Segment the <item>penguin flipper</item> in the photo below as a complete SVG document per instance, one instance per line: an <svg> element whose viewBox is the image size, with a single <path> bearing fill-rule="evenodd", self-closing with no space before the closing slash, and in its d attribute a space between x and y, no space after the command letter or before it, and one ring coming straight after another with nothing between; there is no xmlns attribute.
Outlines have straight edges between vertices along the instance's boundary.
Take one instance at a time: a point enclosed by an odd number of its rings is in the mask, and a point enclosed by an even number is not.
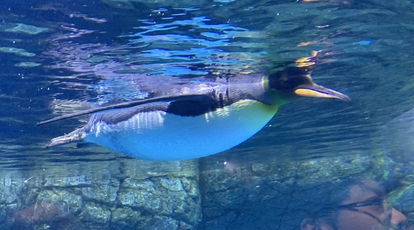
<svg viewBox="0 0 414 230"><path fill-rule="evenodd" d="M76 142L82 141L85 135L84 129L82 128L80 128L75 130L70 133L66 134L62 136L56 137L52 139L51 140L45 147L46 148L62 145L71 143Z"/></svg>
<svg viewBox="0 0 414 230"><path fill-rule="evenodd" d="M184 95L164 96L158 97L127 102L120 103L102 107L85 110L56 117L45 121L39 122L36 125L38 126L53 122L85 115L91 114L95 113L109 110L114 109L128 108L139 105L152 103L159 102L163 102L183 100L191 99L198 98L196 99L209 97L207 95L191 94L189 95Z"/></svg>

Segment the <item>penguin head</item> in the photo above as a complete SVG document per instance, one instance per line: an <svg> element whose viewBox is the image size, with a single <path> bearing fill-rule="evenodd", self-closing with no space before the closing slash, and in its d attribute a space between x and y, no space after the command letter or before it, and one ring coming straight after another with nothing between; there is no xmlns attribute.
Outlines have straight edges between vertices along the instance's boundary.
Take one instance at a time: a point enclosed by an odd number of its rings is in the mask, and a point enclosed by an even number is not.
<svg viewBox="0 0 414 230"><path fill-rule="evenodd" d="M350 101L349 97L337 91L318 85L314 83L309 74L310 70L306 67L288 67L283 70L270 75L268 78L268 86L272 92L276 93L283 101L287 102L295 99L301 97L308 97L331 98L338 99L344 101Z"/></svg>

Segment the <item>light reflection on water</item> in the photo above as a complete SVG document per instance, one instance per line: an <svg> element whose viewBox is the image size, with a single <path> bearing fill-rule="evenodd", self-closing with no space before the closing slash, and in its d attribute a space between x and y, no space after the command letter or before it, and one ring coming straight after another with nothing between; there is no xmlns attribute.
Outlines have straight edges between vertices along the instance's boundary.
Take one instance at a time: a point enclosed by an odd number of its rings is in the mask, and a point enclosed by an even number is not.
<svg viewBox="0 0 414 230"><path fill-rule="evenodd" d="M44 128L27 127L26 120L31 125L54 114L64 113L117 100L139 99L146 95L146 89L134 83L139 79L150 79L159 76L184 76L189 79L209 73L213 76L229 77L256 72L268 72L270 68L280 68L284 63L309 54L313 49L326 51L314 73L315 81L323 85L331 86L349 94L353 101L349 104L305 99L282 107L271 123L249 141L223 155L233 155L238 152L250 159L255 159L258 152L265 156L286 157L295 160L363 152L369 153L377 130L388 121L410 108L411 79L403 77L410 73L410 54L397 55L409 45L403 30L411 27L407 24L396 26L395 12L402 9L382 7L368 9L352 2L273 3L259 2L252 4L246 1L236 5L222 2L209 5L202 2L173 6L148 3L145 7L137 2L104 2L115 7L108 11L98 11L105 6L83 7L84 12L63 5L55 6L46 3L34 7L42 16L35 24L39 28L27 26L30 34L16 33L15 53L21 47L26 47L37 55L24 61L43 61L42 66L30 68L10 68L7 63L3 64L11 86L3 90L3 100L12 102L18 108L15 113L4 112L4 120L10 124L2 129L12 131L3 133L9 152L13 145L25 150L26 143L30 143L34 152L51 136L70 130L79 124L74 120ZM18 20L1 25L3 33L13 31L22 24ZM27 36L32 40L39 40L40 47L24 46ZM48 30L50 12L57 12L56 22ZM378 25L377 20L389 17L387 25ZM16 56L8 62L18 62L23 60ZM125 11L121 4L127 4L132 11ZM11 41L3 39L3 47ZM13 134L15 128L22 130L18 133ZM394 31L398 31L399 37L393 36ZM133 7L144 7L138 11ZM38 134L35 139L31 132Z"/></svg>

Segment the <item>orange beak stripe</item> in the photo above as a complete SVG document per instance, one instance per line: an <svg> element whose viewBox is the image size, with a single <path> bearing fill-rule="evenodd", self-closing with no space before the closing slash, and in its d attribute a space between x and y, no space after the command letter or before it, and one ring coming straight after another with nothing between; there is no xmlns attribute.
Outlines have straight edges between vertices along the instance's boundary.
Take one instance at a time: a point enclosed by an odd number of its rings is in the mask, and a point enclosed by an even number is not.
<svg viewBox="0 0 414 230"><path fill-rule="evenodd" d="M300 96L312 97L327 98L336 98L335 96L323 93L310 89L297 89L293 92L296 94Z"/></svg>

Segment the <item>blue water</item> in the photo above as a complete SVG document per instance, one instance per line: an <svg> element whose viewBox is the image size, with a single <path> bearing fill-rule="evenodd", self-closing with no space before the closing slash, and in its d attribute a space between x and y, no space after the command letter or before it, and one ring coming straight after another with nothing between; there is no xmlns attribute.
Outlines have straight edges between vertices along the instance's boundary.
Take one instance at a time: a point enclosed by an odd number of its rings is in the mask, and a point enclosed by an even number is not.
<svg viewBox="0 0 414 230"><path fill-rule="evenodd" d="M297 229L300 215L293 214L304 204L292 198L288 203L276 203L295 191L309 191L306 182L337 180L351 175L370 176L376 180L394 180L402 184L390 199L410 218L414 210L410 204L410 190L405 190L411 183L412 168L409 148L411 120L406 118L395 130L392 120L414 107L413 52L413 16L414 4L410 1L343 1L339 0L325 1L175 0L152 1L141 0L61 1L3 0L0 9L0 104L0 200L8 208L0 208L0 225L5 229L72 229L56 225L58 218L46 212L46 217L33 220L32 214L20 213L38 203L57 205L60 215L77 223L79 229ZM151 90L151 80L167 76L173 81L196 82L200 76L228 78L257 73L269 74L299 58L309 56L312 51L322 51L312 74L316 83L347 93L352 102L306 98L283 106L269 124L255 136L231 150L201 159L183 162L150 162L129 158L98 147L77 149L72 146L47 149L42 148L51 138L67 133L82 125L83 117L37 127L37 122L63 114L110 103L141 99ZM168 178L174 186L174 177L189 178L199 185L192 200L201 207L190 206L173 213L153 208L163 191L156 191ZM153 198L141 197L152 204L139 206L136 199L132 204L124 191L136 191L138 182L125 183L131 179L154 182ZM130 224L114 220L117 208L131 209L132 216L139 212L144 219ZM91 215L94 206L99 214L107 212L107 219ZM64 197L79 196L83 203L77 206L72 204L75 199ZM170 199L178 199L180 193L170 193ZM187 213L199 213L199 217L189 218ZM12 193L18 194L15 199L5 199ZM283 187L290 183L291 187L279 190L278 183ZM398 134L403 144L395 144ZM163 205L176 208L174 202ZM106 192L96 190L101 184ZM291 213L294 218L279 213ZM27 217L19 219L15 213ZM112 201L109 194L116 194Z"/></svg>

